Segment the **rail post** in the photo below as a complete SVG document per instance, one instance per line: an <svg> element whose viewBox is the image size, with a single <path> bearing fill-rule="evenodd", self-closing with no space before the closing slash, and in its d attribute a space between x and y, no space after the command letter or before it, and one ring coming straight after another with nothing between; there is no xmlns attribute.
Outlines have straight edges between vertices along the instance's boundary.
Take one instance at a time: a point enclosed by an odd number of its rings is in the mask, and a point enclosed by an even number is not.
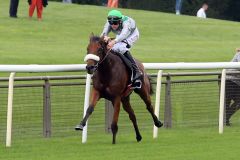
<svg viewBox="0 0 240 160"><path fill-rule="evenodd" d="M12 118L13 102L13 94L14 82L15 72L11 72L9 79L8 95L8 99L7 114L7 124L6 139L6 147L11 147L12 130Z"/></svg>
<svg viewBox="0 0 240 160"><path fill-rule="evenodd" d="M43 135L46 139L47 138L51 137L51 100L50 89L50 85L49 80L45 80L45 82L43 88Z"/></svg>
<svg viewBox="0 0 240 160"><path fill-rule="evenodd" d="M164 124L165 128L171 128L172 126L172 113L171 98L171 79L170 75L167 75L166 78L165 94L165 105L164 120Z"/></svg>
<svg viewBox="0 0 240 160"><path fill-rule="evenodd" d="M111 102L112 101L105 100L105 132L108 133L112 133L111 129L111 125L113 116L113 112L114 112L113 106Z"/></svg>
<svg viewBox="0 0 240 160"><path fill-rule="evenodd" d="M156 118L159 118L160 104L161 89L162 75L162 70L159 70L157 76L157 80L156 93L155 108L154 112L156 113L154 114L158 117ZM154 124L153 131L153 138L157 138L158 133L158 129Z"/></svg>
<svg viewBox="0 0 240 160"><path fill-rule="evenodd" d="M85 117L87 110L88 106L89 108L90 91L91 79L91 75L89 74L87 74L86 79L85 93L84 106L84 113L83 117ZM87 120L85 127L83 128L82 135L82 143L86 143L87 141L87 132L88 122Z"/></svg>
<svg viewBox="0 0 240 160"><path fill-rule="evenodd" d="M220 95L220 99L219 114L219 134L222 134L223 133L224 117L225 100L225 89L226 73L226 69L224 69L222 70L221 83Z"/></svg>

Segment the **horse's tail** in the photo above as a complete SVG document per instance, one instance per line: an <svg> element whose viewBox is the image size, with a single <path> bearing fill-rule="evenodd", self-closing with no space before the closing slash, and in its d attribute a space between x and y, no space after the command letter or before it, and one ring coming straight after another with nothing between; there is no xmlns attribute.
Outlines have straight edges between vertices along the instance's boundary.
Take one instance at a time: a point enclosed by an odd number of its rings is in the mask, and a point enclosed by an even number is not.
<svg viewBox="0 0 240 160"><path fill-rule="evenodd" d="M150 88L150 95L152 95L154 93L153 86L152 87L153 82L152 78L148 75L149 82Z"/></svg>

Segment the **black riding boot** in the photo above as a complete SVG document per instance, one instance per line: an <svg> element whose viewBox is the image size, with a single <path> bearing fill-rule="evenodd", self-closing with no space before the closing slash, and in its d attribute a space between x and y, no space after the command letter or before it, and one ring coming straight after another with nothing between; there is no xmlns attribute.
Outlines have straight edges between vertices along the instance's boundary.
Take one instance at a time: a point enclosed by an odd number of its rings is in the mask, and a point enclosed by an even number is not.
<svg viewBox="0 0 240 160"><path fill-rule="evenodd" d="M133 72L133 76L132 80L133 84L136 80L140 80L140 79L142 76L142 72L141 72L136 64L135 60L134 60L129 51L128 51L124 53L124 55L131 63L131 67Z"/></svg>

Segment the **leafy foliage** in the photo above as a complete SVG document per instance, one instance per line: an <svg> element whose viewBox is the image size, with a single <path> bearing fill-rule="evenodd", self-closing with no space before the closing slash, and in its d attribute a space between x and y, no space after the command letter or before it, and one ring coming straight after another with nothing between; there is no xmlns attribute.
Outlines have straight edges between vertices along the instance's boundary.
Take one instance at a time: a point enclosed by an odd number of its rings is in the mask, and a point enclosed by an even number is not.
<svg viewBox="0 0 240 160"><path fill-rule="evenodd" d="M182 0L183 2L182 9L182 13L188 15L196 15L197 10L201 7L203 3L207 3L209 5L209 9L207 12L207 16L212 18L223 19L229 20L240 21L240 14L239 10L240 6L240 1L232 0ZM125 8L139 9L157 11L167 12L172 13L170 12L175 12L175 0L123 0L119 0L119 6ZM72 0L73 2L74 3L81 4L102 5L106 4L108 0ZM58 1L60 2L62 0L51 0L54 1Z"/></svg>

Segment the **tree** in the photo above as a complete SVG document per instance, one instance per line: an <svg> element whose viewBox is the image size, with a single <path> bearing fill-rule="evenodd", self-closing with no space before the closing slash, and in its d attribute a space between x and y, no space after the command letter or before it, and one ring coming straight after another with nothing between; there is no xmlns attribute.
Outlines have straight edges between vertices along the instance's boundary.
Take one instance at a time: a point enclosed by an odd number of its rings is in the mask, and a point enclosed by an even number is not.
<svg viewBox="0 0 240 160"><path fill-rule="evenodd" d="M229 1L229 5L228 7L225 11L224 14L226 19L232 19L230 20L240 21L240 11L239 13L240 7L240 1L238 0L239 1L235 0L231 0Z"/></svg>
<svg viewBox="0 0 240 160"><path fill-rule="evenodd" d="M164 0L130 0L128 4L128 8L139 9L148 10L159 11L168 12L172 12L174 11L175 13L175 0L166 0L168 1Z"/></svg>
<svg viewBox="0 0 240 160"><path fill-rule="evenodd" d="M209 8L207 12L207 17L221 19L240 21L240 0L183 0L182 10L182 14L191 15L195 16L199 8L201 8L201 7L203 3L207 3L209 6ZM119 0L119 6L125 8L139 9L146 10L160 11L163 12L175 13L175 1L177 0ZM84 4L98 5L102 5L107 0L72 0L73 3ZM63 1L61 0L49 0L52 1Z"/></svg>

